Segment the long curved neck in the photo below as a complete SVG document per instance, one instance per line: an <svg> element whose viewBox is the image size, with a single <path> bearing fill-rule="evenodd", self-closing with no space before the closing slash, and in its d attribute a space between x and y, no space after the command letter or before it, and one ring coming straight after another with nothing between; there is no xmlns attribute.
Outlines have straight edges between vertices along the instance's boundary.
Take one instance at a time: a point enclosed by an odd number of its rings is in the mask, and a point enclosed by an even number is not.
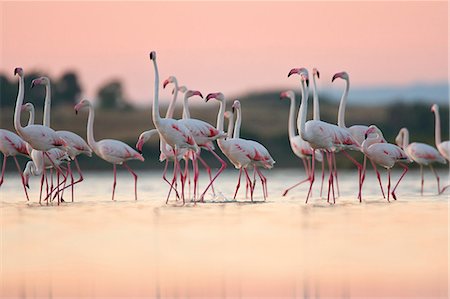
<svg viewBox="0 0 450 299"><path fill-rule="evenodd" d="M234 128L234 114L231 114L228 120L228 126L227 135L227 139L230 139L234 136L232 136ZM218 139L219 142L222 139Z"/></svg>
<svg viewBox="0 0 450 299"><path fill-rule="evenodd" d="M20 122L21 112L23 102L24 94L24 80L23 76L19 76L19 88L17 97L15 110L14 117L14 125L15 129L19 134L20 135L23 130L23 128Z"/></svg>
<svg viewBox="0 0 450 299"><path fill-rule="evenodd" d="M159 110L159 74L156 59L153 59L154 70L155 72L154 95L152 111L152 116L155 127L159 128L158 127L161 120L161 118Z"/></svg>
<svg viewBox="0 0 450 299"><path fill-rule="evenodd" d="M241 109L239 108L237 108L237 116L234 129L233 138L240 138L240 134L241 120Z"/></svg>
<svg viewBox="0 0 450 299"><path fill-rule="evenodd" d="M182 118L185 119L190 119L190 114L188 100L187 91L184 96L183 105L183 113Z"/></svg>
<svg viewBox="0 0 450 299"><path fill-rule="evenodd" d="M296 104L295 101L295 94L294 97L290 97L290 106L288 124L288 129L289 139L290 139L294 138L296 134L295 130L295 126L294 121Z"/></svg>
<svg viewBox="0 0 450 299"><path fill-rule="evenodd" d="M305 97L305 89L307 89L303 81L301 83L302 95L301 99L301 103L298 116L297 123L298 128L301 138L304 139L306 134L305 127L307 112L308 98Z"/></svg>
<svg viewBox="0 0 450 299"><path fill-rule="evenodd" d="M35 111L34 106L31 106L29 112L29 117L28 126L33 125L34 125L35 113Z"/></svg>
<svg viewBox="0 0 450 299"><path fill-rule="evenodd" d="M441 145L441 129L440 118L439 111L437 110L434 111L435 115L435 142L436 148L440 143Z"/></svg>
<svg viewBox="0 0 450 299"><path fill-rule="evenodd" d="M178 92L178 83L176 80L172 83L174 83L174 94L172 99L169 105L168 109L166 113L166 118L173 118L174 111L177 98Z"/></svg>
<svg viewBox="0 0 450 299"><path fill-rule="evenodd" d="M222 132L224 127L224 118L225 110L226 106L225 99L221 100L220 99L218 115L217 118L216 127L219 132Z"/></svg>
<svg viewBox="0 0 450 299"><path fill-rule="evenodd" d="M345 122L345 114L347 98L349 90L349 79L345 79L346 83L345 89L341 98L338 114L338 126L344 128L346 127Z"/></svg>
<svg viewBox="0 0 450 299"><path fill-rule="evenodd" d="M95 114L94 108L90 105L89 106L89 114L87 124L87 140L90 147L93 148L93 149L97 147L97 143L94 138L94 134L93 129Z"/></svg>
<svg viewBox="0 0 450 299"><path fill-rule="evenodd" d="M45 85L46 89L46 93L45 97L44 108L43 125L49 127L50 127L51 109L51 91L50 82L47 82Z"/></svg>
<svg viewBox="0 0 450 299"><path fill-rule="evenodd" d="M409 144L409 131L406 129L404 129L403 132L403 149L407 149L406 148Z"/></svg>
<svg viewBox="0 0 450 299"><path fill-rule="evenodd" d="M316 77L314 74L313 79L313 119L316 120L320 120L320 111L318 95L317 90L316 81Z"/></svg>

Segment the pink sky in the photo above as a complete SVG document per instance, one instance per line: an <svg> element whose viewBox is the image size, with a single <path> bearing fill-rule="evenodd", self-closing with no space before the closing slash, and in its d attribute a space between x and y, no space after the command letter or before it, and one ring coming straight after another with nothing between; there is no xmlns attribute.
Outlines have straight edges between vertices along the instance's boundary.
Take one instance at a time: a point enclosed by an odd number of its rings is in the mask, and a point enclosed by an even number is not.
<svg viewBox="0 0 450 299"><path fill-rule="evenodd" d="M150 102L153 88L153 71L148 56L149 51L157 50L161 79L175 74L181 83L204 92L221 91L230 96L257 89L296 88L298 82L286 76L292 67L317 67L321 72L321 86L329 86L333 73L344 70L350 73L352 85L405 84L420 82L430 83L448 80L448 2L215 2L137 2L133 3L107 2L86 3L82 2L61 3L55 2L2 2L0 6L2 16L0 66L0 71L11 75L15 66L22 66L25 72L38 69L57 77L70 68L79 73L86 96L93 97L100 85L117 77L124 81L127 96L133 99Z"/></svg>

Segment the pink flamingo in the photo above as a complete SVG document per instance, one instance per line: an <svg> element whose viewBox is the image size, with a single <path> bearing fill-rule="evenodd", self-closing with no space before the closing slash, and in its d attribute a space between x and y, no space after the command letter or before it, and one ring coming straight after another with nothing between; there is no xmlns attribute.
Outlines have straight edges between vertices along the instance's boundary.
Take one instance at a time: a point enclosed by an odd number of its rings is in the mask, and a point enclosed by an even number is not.
<svg viewBox="0 0 450 299"><path fill-rule="evenodd" d="M261 167L265 169L271 169L275 163L268 150L260 143L252 140L244 139L244 141L251 150L249 151L250 165L253 166L254 172L254 180L253 185L251 189L251 195L255 187L255 182L256 175L257 173L261 181L264 199L265 201L268 196L267 185L267 179L257 167ZM232 108L236 110L237 114L233 137L240 140L241 115L241 108L240 101L235 100L233 104Z"/></svg>
<svg viewBox="0 0 450 299"><path fill-rule="evenodd" d="M441 191L440 186L440 180L439 176L433 167L431 163L436 163L446 164L445 158L433 147L427 144L421 143L416 142L409 144L409 132L407 128L401 128L395 140L397 145L403 149L406 153L410 159L417 163L420 167L421 181L421 195L423 195L424 180L423 171L423 166L429 166L436 178L438 191L439 195Z"/></svg>
<svg viewBox="0 0 450 299"><path fill-rule="evenodd" d="M435 116L435 143L436 147L441 155L448 161L450 161L450 141L446 141L442 142L441 139L441 131L440 120L439 107L437 104L433 104L430 111L434 112ZM448 186L443 187L440 193L443 193L450 185L446 185Z"/></svg>
<svg viewBox="0 0 450 299"><path fill-rule="evenodd" d="M400 182L408 170L407 166L400 162L405 162L409 163L410 160L406 153L399 147L395 145L387 143L381 143L380 141L382 137L380 135L380 131L374 126L370 126L366 133L366 138L362 145L363 152L366 156L377 164L387 169L388 177L387 194L388 192L387 200L389 203L389 197L391 184L390 171L393 166L397 163L404 169L398 181L394 187L391 194L396 201L395 191Z"/></svg>
<svg viewBox="0 0 450 299"><path fill-rule="evenodd" d="M159 74L156 59L156 52L152 51L150 54L150 59L153 63L155 74L154 94L152 110L152 114L153 122L159 134L161 140L162 140L172 147L175 157L177 157L181 150L186 149L195 151L194 160L199 149L189 129L182 123L171 118L162 118L159 113ZM166 203L167 203L171 192L174 187L177 177L177 172L181 173L178 159L174 159L174 173ZM182 196L183 200L183 204L185 203L184 196Z"/></svg>
<svg viewBox="0 0 450 299"><path fill-rule="evenodd" d="M134 178L135 184L134 188L135 194L135 200L137 200L137 175L126 163L126 161L136 159L144 162L144 157L128 145L121 141L110 139L104 139L97 142L94 137L93 128L95 113L94 109L88 100L83 100L74 107L76 114L81 109L85 107L89 108L89 113L87 125L87 135L88 143L97 156L110 163L113 164L114 181L113 183L112 200L114 200L114 196L116 184L116 165L123 165L130 173Z"/></svg>
<svg viewBox="0 0 450 299"><path fill-rule="evenodd" d="M332 190L333 196L333 202L335 202L332 160L332 152L335 150L345 149L349 147L355 147L360 145L357 142L347 130L325 122L317 120L311 120L306 123L307 105L308 100L307 97L302 96L302 102L300 108L300 116L299 120L300 134L303 140L307 141L313 149L318 149L323 150L326 154L329 170L328 202L330 198L330 193ZM300 75L301 81L302 93L308 94L309 77L308 72L305 68L294 68L289 72L288 77L294 74ZM306 202L307 203L311 193L313 182L314 184L315 156L315 150L312 153L312 161L310 187L307 195Z"/></svg>
<svg viewBox="0 0 450 299"><path fill-rule="evenodd" d="M16 157L18 155L28 156L29 155L25 141L14 133L4 129L0 129L0 151L4 156L3 160L2 171L0 179L0 187L3 183L7 159L8 157L12 157L15 163L18 172L21 177L22 183L27 200L30 200L26 188L26 183L24 178L20 167Z"/></svg>
<svg viewBox="0 0 450 299"><path fill-rule="evenodd" d="M303 163L307 177L307 178L286 189L283 193L283 196L286 196L289 191L298 186L306 182L310 181L311 177L310 168L310 159L312 155L313 150L309 144L309 143L303 140L300 135L296 135L294 123L295 106L296 106L295 100L295 96L294 91L291 90L280 93L280 100L285 98L290 99L290 107L288 125L288 131L291 148L295 155L301 159ZM316 158L318 161L322 161L322 156L320 152L316 152ZM316 108L315 112L315 116L318 117L317 113L318 111Z"/></svg>

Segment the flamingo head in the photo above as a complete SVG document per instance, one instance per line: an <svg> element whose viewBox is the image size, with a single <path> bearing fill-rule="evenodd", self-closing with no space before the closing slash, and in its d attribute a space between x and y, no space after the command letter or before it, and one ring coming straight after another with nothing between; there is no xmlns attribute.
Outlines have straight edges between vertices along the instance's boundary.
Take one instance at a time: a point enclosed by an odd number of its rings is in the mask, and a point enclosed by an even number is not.
<svg viewBox="0 0 450 299"><path fill-rule="evenodd" d="M233 102L232 109L233 114L235 110L239 110L241 109L241 105L239 100L236 100Z"/></svg>
<svg viewBox="0 0 450 299"><path fill-rule="evenodd" d="M320 74L318 70L316 69L318 68L313 68L313 76L318 76L316 77L320 79Z"/></svg>
<svg viewBox="0 0 450 299"><path fill-rule="evenodd" d="M155 61L156 59L156 52L155 51L151 51L149 55L150 59L151 60Z"/></svg>
<svg viewBox="0 0 450 299"><path fill-rule="evenodd" d="M91 106L91 103L87 100L85 99L83 100L77 104L75 105L74 109L76 114L78 114L78 111L83 108L86 107L87 107Z"/></svg>
<svg viewBox="0 0 450 299"><path fill-rule="evenodd" d="M403 142L405 135L407 132L407 128L401 128L398 134L395 139L395 142L399 147L403 148Z"/></svg>
<svg viewBox="0 0 450 299"><path fill-rule="evenodd" d="M34 173L35 167L34 162L30 161L28 162L27 163L23 173L24 180L24 184L28 189L29 187L29 178L30 176L36 174Z"/></svg>
<svg viewBox="0 0 450 299"><path fill-rule="evenodd" d="M431 111L437 113L435 112L439 112L439 106L437 104L433 104L431 107Z"/></svg>
<svg viewBox="0 0 450 299"><path fill-rule="evenodd" d="M50 84L50 81L48 77L42 77L32 80L31 88L32 88L37 85L46 85Z"/></svg>
<svg viewBox="0 0 450 299"><path fill-rule="evenodd" d="M340 78L344 80L347 80L348 82L349 78L348 73L344 71L343 72L339 72L335 74L332 78L332 83L335 79Z"/></svg>
<svg viewBox="0 0 450 299"><path fill-rule="evenodd" d="M34 111L34 107L32 103L25 103L27 104L23 104L21 108L22 113L23 112L27 112Z"/></svg>
<svg viewBox="0 0 450 299"><path fill-rule="evenodd" d="M306 68L302 67L300 68L295 68L291 69L289 73L288 72L288 77L289 77L294 74L296 74L301 75L306 73L307 75L308 73L308 72Z"/></svg>
<svg viewBox="0 0 450 299"><path fill-rule="evenodd" d="M142 154L142 150L143 146L153 135L157 133L157 130L155 129L151 129L153 130L146 131L140 134L140 135L136 144L136 148L138 151L138 152Z"/></svg>
<svg viewBox="0 0 450 299"><path fill-rule="evenodd" d="M295 95L293 91L292 90L288 90L288 91L281 92L280 95L280 99L286 99L284 98L294 99Z"/></svg>
<svg viewBox="0 0 450 299"><path fill-rule="evenodd" d="M19 75L21 78L23 75L23 69L21 67L17 67L16 69L15 67L14 74L15 75Z"/></svg>
<svg viewBox="0 0 450 299"><path fill-rule="evenodd" d="M220 101L224 101L225 99L224 94L220 92L215 92L217 93L210 93L206 96L205 101L207 102L211 99L215 99Z"/></svg>
<svg viewBox="0 0 450 299"><path fill-rule="evenodd" d="M202 99L203 97L203 96L200 91L192 90L187 90L185 94L185 97L188 98L189 98L196 95L201 97Z"/></svg>
<svg viewBox="0 0 450 299"><path fill-rule="evenodd" d="M172 83L177 84L177 80L176 77L172 76L168 77L163 83L163 88L165 88L168 84Z"/></svg>

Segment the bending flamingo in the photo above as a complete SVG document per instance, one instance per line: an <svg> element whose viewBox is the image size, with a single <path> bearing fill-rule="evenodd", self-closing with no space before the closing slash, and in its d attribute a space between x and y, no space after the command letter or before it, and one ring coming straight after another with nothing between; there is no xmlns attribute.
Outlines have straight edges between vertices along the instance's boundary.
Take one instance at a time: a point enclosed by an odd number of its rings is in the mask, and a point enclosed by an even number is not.
<svg viewBox="0 0 450 299"><path fill-rule="evenodd" d="M134 188L135 194L135 200L137 200L137 175L125 162L129 160L136 160L144 161L144 157L128 145L121 141L110 139L104 139L97 142L94 137L93 128L95 113L94 109L88 100L83 100L74 107L76 114L81 109L85 107L89 108L89 113L87 125L87 135L88 143L97 156L110 163L113 164L114 181L113 183L112 200L114 200L115 189L116 185L116 165L123 165L130 173L134 178L135 184Z"/></svg>
<svg viewBox="0 0 450 299"><path fill-rule="evenodd" d="M402 179L408 170L407 166L400 162L405 162L409 163L410 161L406 153L399 147L395 145L387 143L380 143L380 137L375 126L370 126L366 133L366 138L362 145L362 148L365 155L377 164L387 169L388 177L387 194L388 192L387 201L389 202L390 189L391 185L390 171L393 166L397 163L404 169L398 181L394 187L391 193L394 199L396 199L395 191L399 184Z"/></svg>
<svg viewBox="0 0 450 299"><path fill-rule="evenodd" d="M441 131L440 120L439 107L437 104L433 104L430 111L434 112L435 116L435 143L436 147L441 155L448 161L450 162L450 142L449 140L442 142L441 139ZM443 193L450 185L448 185L443 187L440 193Z"/></svg>
<svg viewBox="0 0 450 299"><path fill-rule="evenodd" d="M429 166L436 178L437 183L438 193L439 194L441 193L440 184L440 180L439 176L431 164L436 163L446 164L445 158L439 154L438 150L428 144L416 142L409 144L409 132L407 128L402 128L399 132L395 140L397 145L401 147L405 151L409 158L415 162L420 165L421 183L421 195L423 195L424 180L423 171L423 166Z"/></svg>

